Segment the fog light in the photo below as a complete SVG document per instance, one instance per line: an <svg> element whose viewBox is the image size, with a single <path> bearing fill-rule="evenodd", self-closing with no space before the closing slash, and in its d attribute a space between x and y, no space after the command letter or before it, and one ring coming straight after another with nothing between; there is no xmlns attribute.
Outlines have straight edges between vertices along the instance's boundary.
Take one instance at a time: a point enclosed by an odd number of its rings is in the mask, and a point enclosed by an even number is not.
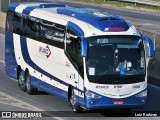
<svg viewBox="0 0 160 120"><path fill-rule="evenodd" d="M101 96L93 93L89 91L86 91L85 94L86 97L91 98L101 98Z"/></svg>
<svg viewBox="0 0 160 120"><path fill-rule="evenodd" d="M136 95L136 97L146 97L147 95L147 90L144 91Z"/></svg>

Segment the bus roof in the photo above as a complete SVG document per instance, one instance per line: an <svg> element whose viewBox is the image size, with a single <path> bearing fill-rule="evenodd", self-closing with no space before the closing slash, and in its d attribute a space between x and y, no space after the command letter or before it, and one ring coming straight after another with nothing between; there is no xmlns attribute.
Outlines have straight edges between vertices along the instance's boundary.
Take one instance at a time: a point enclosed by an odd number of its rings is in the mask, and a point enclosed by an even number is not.
<svg viewBox="0 0 160 120"><path fill-rule="evenodd" d="M60 24L67 26L68 22L72 22L77 25L82 29L85 34L83 34L87 37L89 36L102 35L136 35L140 36L138 31L136 30L134 26L127 22L122 18L116 15L110 14L106 12L101 12L100 10L89 8L79 8L69 7L63 4L55 3L36 3L38 2L32 3L28 2L25 2L21 3L15 3L11 4L8 8L8 10L19 12L25 14L26 14L40 18L43 18L58 23L60 22ZM50 18L52 17L53 19Z"/></svg>

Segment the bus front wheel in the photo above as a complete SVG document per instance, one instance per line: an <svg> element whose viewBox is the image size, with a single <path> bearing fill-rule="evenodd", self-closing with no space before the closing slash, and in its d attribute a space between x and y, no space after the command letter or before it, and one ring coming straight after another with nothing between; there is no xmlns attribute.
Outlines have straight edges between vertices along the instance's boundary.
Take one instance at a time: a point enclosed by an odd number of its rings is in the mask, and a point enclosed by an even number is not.
<svg viewBox="0 0 160 120"><path fill-rule="evenodd" d="M38 89L33 87L31 84L30 75L28 71L25 76L26 86L26 90L29 95L34 95L38 93Z"/></svg>
<svg viewBox="0 0 160 120"><path fill-rule="evenodd" d="M70 100L70 104L72 108L73 111L77 113L79 113L83 111L83 108L78 105L77 103L76 96L73 89L72 88Z"/></svg>

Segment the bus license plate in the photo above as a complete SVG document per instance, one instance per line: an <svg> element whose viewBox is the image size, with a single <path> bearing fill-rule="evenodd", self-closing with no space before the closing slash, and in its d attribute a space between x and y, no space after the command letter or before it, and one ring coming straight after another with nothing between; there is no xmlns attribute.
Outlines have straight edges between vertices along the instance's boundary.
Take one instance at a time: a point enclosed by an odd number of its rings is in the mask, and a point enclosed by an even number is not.
<svg viewBox="0 0 160 120"><path fill-rule="evenodd" d="M123 101L113 101L113 104L116 105L122 105L123 103Z"/></svg>

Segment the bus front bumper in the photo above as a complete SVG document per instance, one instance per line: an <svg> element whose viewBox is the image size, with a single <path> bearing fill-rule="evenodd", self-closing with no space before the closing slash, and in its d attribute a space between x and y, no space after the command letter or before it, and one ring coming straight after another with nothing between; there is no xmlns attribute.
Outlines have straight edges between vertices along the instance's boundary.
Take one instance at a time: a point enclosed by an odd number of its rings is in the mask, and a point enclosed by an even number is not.
<svg viewBox="0 0 160 120"><path fill-rule="evenodd" d="M109 98L105 96L102 96L98 98L94 98L86 97L85 95L85 107L88 109L97 109L112 108L140 108L144 107L144 104L145 106L147 100L147 96L137 96L138 94L128 97L124 98Z"/></svg>

